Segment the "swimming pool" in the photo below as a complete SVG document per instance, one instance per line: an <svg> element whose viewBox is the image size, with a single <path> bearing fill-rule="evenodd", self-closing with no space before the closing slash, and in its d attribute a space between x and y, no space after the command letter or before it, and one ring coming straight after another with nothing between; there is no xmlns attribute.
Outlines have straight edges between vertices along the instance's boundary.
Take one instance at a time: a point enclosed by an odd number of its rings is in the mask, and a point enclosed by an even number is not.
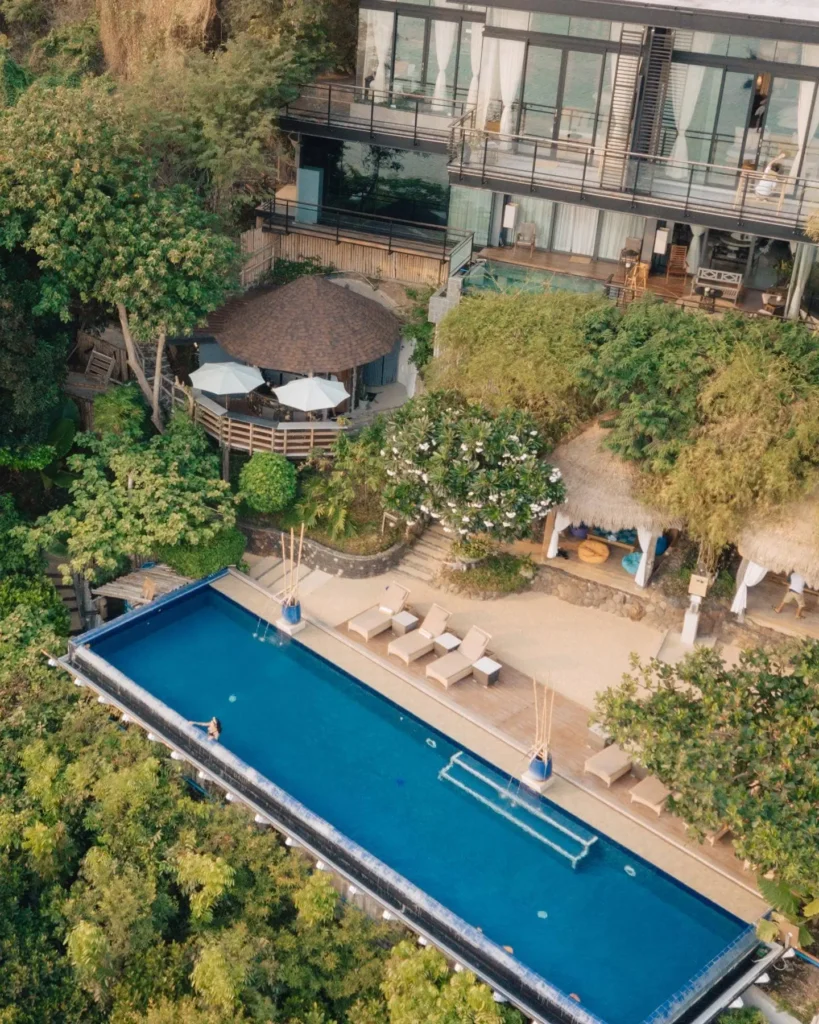
<svg viewBox="0 0 819 1024"><path fill-rule="evenodd" d="M581 276L535 269L499 261L483 260L468 269L464 279L463 294L491 292L511 292L515 291L536 292L551 290L603 294L606 288L601 281Z"/></svg>
<svg viewBox="0 0 819 1024"><path fill-rule="evenodd" d="M563 993L580 996L576 1019L623 1024L676 1019L674 1009L655 1011L680 991L700 991L689 983L697 974L712 983L756 945L748 926L546 800L515 803L516 783L300 644L268 630L266 643L257 618L208 586L200 586L82 637L72 657L103 667L96 680L126 676L153 698L188 720L206 721L215 714L223 724L222 745L251 767L249 780L263 776L474 928L483 939L512 950L527 986L527 969Z"/></svg>

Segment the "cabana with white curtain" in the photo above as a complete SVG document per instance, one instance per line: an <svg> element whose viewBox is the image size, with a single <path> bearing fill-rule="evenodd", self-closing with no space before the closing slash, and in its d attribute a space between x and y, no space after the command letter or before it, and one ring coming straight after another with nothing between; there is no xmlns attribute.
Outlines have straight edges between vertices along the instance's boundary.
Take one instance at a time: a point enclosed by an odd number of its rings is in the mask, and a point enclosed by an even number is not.
<svg viewBox="0 0 819 1024"><path fill-rule="evenodd" d="M681 528L681 521L646 505L636 497L639 475L638 467L621 459L602 444L608 432L595 423L573 439L562 444L555 450L550 461L560 469L566 489L566 501L554 511L554 526L546 551L546 558L557 558L561 533L573 525L585 524L615 533L622 530L636 530L641 556L634 580L638 587L646 587L653 571L657 541L667 530Z"/></svg>
<svg viewBox="0 0 819 1024"><path fill-rule="evenodd" d="M737 576L737 587L730 611L742 617L748 604L749 590L761 582L770 573L787 576L794 571L802 576L810 588L819 589L819 490L810 495L788 504L767 517L754 519L742 531L736 543L742 559Z"/></svg>

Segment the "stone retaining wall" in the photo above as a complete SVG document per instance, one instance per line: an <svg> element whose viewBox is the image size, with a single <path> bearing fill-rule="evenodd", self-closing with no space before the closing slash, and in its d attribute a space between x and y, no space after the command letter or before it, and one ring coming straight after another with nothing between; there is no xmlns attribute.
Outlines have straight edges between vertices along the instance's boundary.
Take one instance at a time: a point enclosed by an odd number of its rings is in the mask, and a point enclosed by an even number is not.
<svg viewBox="0 0 819 1024"><path fill-rule="evenodd" d="M394 568L402 558L409 546L408 542L402 540L382 552L370 555L355 555L338 551L305 537L303 543L302 562L312 569L319 569L332 575L353 578L364 578L382 574ZM248 522L239 522L238 526L248 539L248 551L259 556L280 555L282 535L289 542L289 534L272 527L264 527Z"/></svg>

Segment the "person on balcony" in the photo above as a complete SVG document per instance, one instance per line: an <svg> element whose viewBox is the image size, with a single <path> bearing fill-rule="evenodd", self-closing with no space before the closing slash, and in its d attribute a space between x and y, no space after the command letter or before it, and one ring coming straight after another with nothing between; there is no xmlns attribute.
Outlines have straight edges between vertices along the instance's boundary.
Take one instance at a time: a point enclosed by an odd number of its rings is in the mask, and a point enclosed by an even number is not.
<svg viewBox="0 0 819 1024"><path fill-rule="evenodd" d="M760 198L766 199L771 197L774 193L782 171L782 165L781 161L785 159L787 153L781 152L768 163L763 172L762 177L758 180L754 190L756 195Z"/></svg>

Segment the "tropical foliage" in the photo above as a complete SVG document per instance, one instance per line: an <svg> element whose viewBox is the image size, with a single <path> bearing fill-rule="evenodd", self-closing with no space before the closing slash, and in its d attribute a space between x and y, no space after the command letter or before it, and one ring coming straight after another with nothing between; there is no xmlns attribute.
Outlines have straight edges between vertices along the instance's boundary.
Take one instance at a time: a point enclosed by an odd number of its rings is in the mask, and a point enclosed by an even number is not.
<svg viewBox="0 0 819 1024"><path fill-rule="evenodd" d="M454 534L457 539L483 533L496 540L508 540L527 535L533 522L544 517L565 495L559 472L544 461L545 445L532 417L522 412L506 409L495 415L482 406L469 405L455 393L431 392L404 405L387 423L382 455L388 480L384 490L384 504L402 515L410 525L425 517L440 521L445 531Z"/></svg>
<svg viewBox="0 0 819 1024"><path fill-rule="evenodd" d="M674 666L656 661L641 666L618 687L606 690L597 700L597 715L617 742L635 751L641 763L672 789L671 806L700 836L728 826L738 855L755 866L761 876L774 872L774 885L760 877L760 886L785 913L802 927L802 942L811 942L810 919L819 916L819 820L814 811L819 802L819 762L816 757L815 730L819 714L819 642L810 641L788 652L744 651L737 667L728 667L717 652L704 647Z"/></svg>
<svg viewBox="0 0 819 1024"><path fill-rule="evenodd" d="M62 542L66 547L66 561L61 567L66 576L78 572L93 582L116 572L135 557L149 558L159 546L204 545L235 523L235 505L227 484L220 479L218 460L210 451L205 434L181 414L176 414L167 432L143 443L126 437L84 435L82 442L84 451L69 458L69 467L76 476L70 487L70 502L40 518L31 529L21 531L27 549L32 552Z"/></svg>
<svg viewBox="0 0 819 1024"><path fill-rule="evenodd" d="M593 335L601 316L611 317L614 308L601 297L558 292L469 297L445 317L438 329L439 357L429 366L428 381L433 388L456 389L471 402L480 403L494 413L510 407L527 411L535 418L547 444L552 444L590 416L594 394L581 377L581 368L589 350L588 335Z"/></svg>
<svg viewBox="0 0 819 1024"><path fill-rule="evenodd" d="M157 560L165 563L182 575L195 580L211 574L227 566L242 567L244 553L247 541L245 535L235 526L225 528L206 541L195 544L187 543L172 545L157 545L154 549L154 555Z"/></svg>
<svg viewBox="0 0 819 1024"><path fill-rule="evenodd" d="M283 456L273 452L257 452L251 456L250 460L242 467L239 481L241 498L253 511L269 514L281 511L286 508L294 501L296 494L296 471L294 465Z"/></svg>
<svg viewBox="0 0 819 1024"><path fill-rule="evenodd" d="M258 828L245 812L194 786L184 767L73 687L61 671L47 668L42 649L58 653L60 641L36 616L15 614L0 620L0 946L3 962L0 1019L17 1024L261 1024L274 1020L295 1024L487 1024L521 1022L519 1015L493 1003L491 992L467 972L451 976L442 955L407 942L394 946L405 934L395 926L373 921L340 900L327 878L271 831Z"/></svg>

